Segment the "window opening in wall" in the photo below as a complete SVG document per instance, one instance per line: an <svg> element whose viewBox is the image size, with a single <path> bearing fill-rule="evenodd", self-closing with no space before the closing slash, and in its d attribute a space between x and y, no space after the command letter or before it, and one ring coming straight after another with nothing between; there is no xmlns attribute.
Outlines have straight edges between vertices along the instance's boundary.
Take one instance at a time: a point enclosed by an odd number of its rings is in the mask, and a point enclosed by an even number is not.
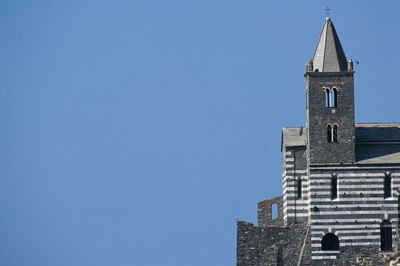
<svg viewBox="0 0 400 266"><path fill-rule="evenodd" d="M297 197L298 199L302 198L302 180L299 178L297 181Z"/></svg>
<svg viewBox="0 0 400 266"><path fill-rule="evenodd" d="M392 228L391 224L388 220L384 220L381 224L380 226L381 244L381 250L384 251L391 251L392 249Z"/></svg>
<svg viewBox="0 0 400 266"><path fill-rule="evenodd" d="M384 198L388 198L391 197L391 177L392 176L389 175L385 176L384 181Z"/></svg>
<svg viewBox="0 0 400 266"><path fill-rule="evenodd" d="M337 88L333 88L331 91L329 88L325 88L325 106L328 107L337 107L337 95L338 91Z"/></svg>
<svg viewBox="0 0 400 266"><path fill-rule="evenodd" d="M327 128L327 139L329 143L333 142L337 142L338 140L338 135L337 130L338 132L338 126L336 125L328 125Z"/></svg>
<svg viewBox="0 0 400 266"><path fill-rule="evenodd" d="M271 218L273 219L277 219L278 217L278 205L275 203L273 203L271 209Z"/></svg>
<svg viewBox="0 0 400 266"><path fill-rule="evenodd" d="M327 87L327 89L325 89L325 103L326 107L330 107L331 103L330 98L331 96L330 91Z"/></svg>
<svg viewBox="0 0 400 266"><path fill-rule="evenodd" d="M331 199L336 199L337 197L337 177L332 177L331 180Z"/></svg>
<svg viewBox="0 0 400 266"><path fill-rule="evenodd" d="M335 125L333 126L332 137L332 142L337 142L337 125Z"/></svg>
<svg viewBox="0 0 400 266"><path fill-rule="evenodd" d="M335 88L333 88L331 92L331 106L329 107L337 107L337 89Z"/></svg>
<svg viewBox="0 0 400 266"><path fill-rule="evenodd" d="M329 125L327 127L327 138L328 142L332 142L332 127L333 126Z"/></svg>
<svg viewBox="0 0 400 266"><path fill-rule="evenodd" d="M327 233L323 238L321 243L322 247L321 249L324 250L339 250L339 240L337 236L332 233Z"/></svg>

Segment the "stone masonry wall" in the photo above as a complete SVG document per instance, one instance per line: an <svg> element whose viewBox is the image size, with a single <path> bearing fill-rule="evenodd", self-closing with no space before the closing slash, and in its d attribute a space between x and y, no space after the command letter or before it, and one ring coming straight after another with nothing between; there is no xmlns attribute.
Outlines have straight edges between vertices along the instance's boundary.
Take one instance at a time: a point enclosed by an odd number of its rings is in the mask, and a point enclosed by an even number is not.
<svg viewBox="0 0 400 266"><path fill-rule="evenodd" d="M383 266L388 265L388 262L399 257L399 252L379 252L379 248L363 247L341 247L337 259L311 260L311 236L309 231L307 235L307 224L295 224L284 227L275 226L269 227L265 227L255 226L251 223L239 221L237 224L237 266L263 266L270 265L287 266L298 265L300 254L302 251L301 266L319 266L323 265L330 266L349 266L353 265L362 266ZM303 249L304 239L306 242Z"/></svg>
<svg viewBox="0 0 400 266"><path fill-rule="evenodd" d="M237 222L237 266L248 266L281 265L298 265L299 258L308 227L306 224L297 224L284 227L275 226L271 227L259 227L255 226L251 223L241 222ZM311 252L302 252L304 256L307 253L308 259L303 259L301 260L311 262Z"/></svg>
<svg viewBox="0 0 400 266"><path fill-rule="evenodd" d="M258 225L266 227L267 226L282 226L284 225L283 214L283 201L282 196L281 196L259 202L258 203ZM278 216L276 219L272 219L272 206L273 204L277 204Z"/></svg>
<svg viewBox="0 0 400 266"><path fill-rule="evenodd" d="M355 162L355 135L354 112L354 85L353 72L340 72L336 73L306 73L306 93L307 97L306 116L308 140L308 146L309 162L311 165L325 163L351 163ZM324 88L327 87L332 88L334 87L338 89L337 100L337 107L325 107L325 95ZM337 125L338 141L329 143L327 139L327 124Z"/></svg>

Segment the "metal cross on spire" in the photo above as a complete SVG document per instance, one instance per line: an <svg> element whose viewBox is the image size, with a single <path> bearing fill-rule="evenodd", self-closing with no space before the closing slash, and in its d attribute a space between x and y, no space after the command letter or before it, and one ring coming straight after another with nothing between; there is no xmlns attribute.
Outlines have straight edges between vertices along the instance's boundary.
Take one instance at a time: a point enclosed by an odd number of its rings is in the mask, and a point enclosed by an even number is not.
<svg viewBox="0 0 400 266"><path fill-rule="evenodd" d="M329 6L328 6L323 10L325 10L327 15L325 16L329 17L330 15L331 8L330 10Z"/></svg>

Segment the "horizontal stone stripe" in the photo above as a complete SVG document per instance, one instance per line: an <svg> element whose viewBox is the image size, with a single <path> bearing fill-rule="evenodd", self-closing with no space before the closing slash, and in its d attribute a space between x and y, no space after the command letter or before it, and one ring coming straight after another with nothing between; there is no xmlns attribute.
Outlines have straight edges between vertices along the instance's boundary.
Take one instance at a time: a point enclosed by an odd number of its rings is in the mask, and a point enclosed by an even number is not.
<svg viewBox="0 0 400 266"><path fill-rule="evenodd" d="M340 218L334 219L336 218L328 218L318 219L314 218L319 216L311 215L311 222L312 224L319 223L330 223L334 224L337 220L340 224L347 224L345 223L355 224L359 223L359 224L367 222L375 222L385 220L383 217L375 218L377 217L365 218L347 218L349 217ZM391 223L396 222L398 221L398 217L389 217L387 218ZM357 221L357 222L354 221L358 220Z"/></svg>
<svg viewBox="0 0 400 266"><path fill-rule="evenodd" d="M383 188L363 188L359 189L353 188L345 188L339 187L337 190L338 196L343 195L352 194L350 195L357 194L361 194L359 193L368 194L382 194L382 196L384 192ZM331 193L331 189L314 189L311 187L310 191L312 194L313 195L319 195L317 194L324 195L330 195ZM297 190L298 189L294 190L297 191Z"/></svg>
<svg viewBox="0 0 400 266"><path fill-rule="evenodd" d="M360 229L368 230L364 228L366 227L371 228L375 225L379 226L374 228L380 228L380 225L383 219L374 219L370 222L364 222L366 221L354 223L354 220L350 222L337 222L339 223L331 222L326 222L322 220L321 219L318 223L312 222L311 225L312 231L316 230L317 231L324 231L329 230L329 228L332 230L345 230L343 229L338 229L338 226L355 226L362 223L363 227L361 228L357 228L358 231L358 229L362 230ZM392 225L392 228L397 228L397 226L393 225L398 222L395 222L391 221ZM318 226L317 228L315 227Z"/></svg>
<svg viewBox="0 0 400 266"><path fill-rule="evenodd" d="M329 211L324 212L320 212L317 214L311 214L311 217L322 217L318 219L335 219L333 218L341 219L349 217L351 217L355 219L366 218L368 217L377 219L382 217L385 213L390 214L397 215L397 211L392 210L394 211L348 211L328 212Z"/></svg>
<svg viewBox="0 0 400 266"><path fill-rule="evenodd" d="M366 214L371 213L386 213L397 214L398 212L397 208L390 207L382 208L378 206L370 207L364 207L356 208L358 207L350 208L346 207L340 208L332 208L330 207L324 208L316 206L318 207L318 212L315 212L316 215L331 213L334 215L337 214L342 214L347 213L345 214L360 213ZM314 213L314 210L311 211Z"/></svg>
<svg viewBox="0 0 400 266"><path fill-rule="evenodd" d="M298 211L295 215L295 213L289 213L288 212L287 217L308 217L308 213L300 213Z"/></svg>
<svg viewBox="0 0 400 266"><path fill-rule="evenodd" d="M299 206L303 207L307 207L307 208L309 207L309 203L305 201L301 201L301 202L294 203L294 201L288 201L287 206L287 208L292 207L296 207L294 206L299 207Z"/></svg>
<svg viewBox="0 0 400 266"><path fill-rule="evenodd" d="M358 236L354 235L352 236L339 236L339 241L348 240L359 240L357 241L364 240L380 240L380 235L368 235ZM311 241L322 241L322 237L311 237Z"/></svg>
<svg viewBox="0 0 400 266"><path fill-rule="evenodd" d="M349 224L345 225L341 224L336 224L332 223L329 225L312 225L312 230L317 230L324 229L324 230L330 227L333 230L342 230L346 229L353 230L358 230L365 229L365 227L372 228L380 228L380 223L375 223L370 222L372 223L354 224Z"/></svg>
<svg viewBox="0 0 400 266"><path fill-rule="evenodd" d="M351 193L353 194L347 193L339 193L339 198L359 198L361 197L365 200L363 201L368 200L367 197L369 198L371 197L375 197L383 199L383 193L372 193L363 192L363 196L358 193ZM313 199L330 198L330 193L323 193L325 192L317 193L313 192L312 194L310 191L310 198Z"/></svg>
<svg viewBox="0 0 400 266"><path fill-rule="evenodd" d="M373 194L380 195L384 193L383 189L378 189L380 188L374 189L376 188L372 188L366 189L368 188L356 190L351 188L338 188L338 195L350 195L362 193L365 194ZM323 189L317 190L313 190L311 186L311 195L329 195L331 194L331 190L321 190Z"/></svg>
<svg viewBox="0 0 400 266"><path fill-rule="evenodd" d="M325 202L321 204L313 204L316 206L321 210L321 208L327 209L328 208L339 209L343 209L362 208L378 208L376 207L383 208L396 208L398 207L397 203L390 202L384 203L372 203L374 202L362 203L355 204L348 202L350 203L335 202L329 203Z"/></svg>
<svg viewBox="0 0 400 266"><path fill-rule="evenodd" d="M285 179L282 183L287 185L288 186L295 186L297 187L298 178L290 180ZM309 187L310 185L308 181L304 179L301 179L302 183L302 186L306 186Z"/></svg>
<svg viewBox="0 0 400 266"><path fill-rule="evenodd" d="M356 171L374 170L378 169L382 169L388 171L394 171L400 168L398 164L394 163L390 164L386 164L382 165L374 164L373 165L367 164L363 164L343 165L323 165L325 164L317 165L313 164L309 166L312 171L340 170L349 171L349 170Z"/></svg>
<svg viewBox="0 0 400 266"><path fill-rule="evenodd" d="M314 250L313 249L312 254L338 254L341 252L338 250Z"/></svg>
<svg viewBox="0 0 400 266"><path fill-rule="evenodd" d="M308 213L308 208L306 207L304 208L299 208L293 209L295 208L289 208L287 212L288 213L295 213L293 212L302 213Z"/></svg>
<svg viewBox="0 0 400 266"><path fill-rule="evenodd" d="M306 196L310 193L306 192L308 193L305 193L303 191L302 196L301 198L296 197L299 195L297 195L297 191L287 191L286 196L287 194L287 199L294 200L292 201L297 200L295 201L302 200L308 200L308 196Z"/></svg>
<svg viewBox="0 0 400 266"><path fill-rule="evenodd" d="M332 232L341 232L344 234L349 234L352 232L356 233L361 232L367 232L377 230L379 231L381 227L381 220L378 221L369 223L363 222L365 223L356 223L358 224L350 223L342 224L330 223L326 223L324 224L320 223L316 224L312 224L311 228L311 232L327 232L327 230L332 230ZM395 232L398 228L397 223L392 223L392 228Z"/></svg>
<svg viewBox="0 0 400 266"><path fill-rule="evenodd" d="M287 201L287 206L291 205L292 206L296 206L294 205L299 206L299 205L302 206L310 206L310 202L305 198L304 197L300 200L294 200L295 197L293 197L293 198Z"/></svg>
<svg viewBox="0 0 400 266"><path fill-rule="evenodd" d="M372 180L360 181L355 181L343 182L342 180L338 180L338 186L359 186L360 184L367 185L374 185L372 186L381 185L383 188L384 182L384 180L377 180L379 181L374 180L370 179ZM328 186L330 187L331 185L331 179L330 179L323 182L318 182L310 181L311 186L313 187L320 188L324 188ZM392 186L395 185L397 188L399 183L394 183L392 180Z"/></svg>
<svg viewBox="0 0 400 266"><path fill-rule="evenodd" d="M380 246L380 241L371 241L363 242L357 241L359 242L352 242L344 241L339 243L341 247L350 246ZM321 243L312 243L311 246L313 248L321 248Z"/></svg>
<svg viewBox="0 0 400 266"><path fill-rule="evenodd" d="M356 197L346 198L348 197L340 196L342 197L332 200L330 197L326 197L312 198L312 203L315 204L335 202L340 202L344 204L349 203L355 203L359 201L364 202L376 202L377 204L382 201L382 205L385 202L397 202L397 200L391 198L385 199L381 196L377 197L370 197L366 198Z"/></svg>
<svg viewBox="0 0 400 266"><path fill-rule="evenodd" d="M335 255L327 255L329 256L320 255L316 256L312 255L312 260L325 260L329 259L336 260L337 258L337 256Z"/></svg>
<svg viewBox="0 0 400 266"><path fill-rule="evenodd" d="M293 186L288 186L284 189L286 189L287 193L296 193L297 196L298 188ZM308 193L309 192L309 188L307 187L302 186L302 193L303 195Z"/></svg>
<svg viewBox="0 0 400 266"><path fill-rule="evenodd" d="M296 170L290 169L292 170L286 170L287 174L297 174L295 175L300 174L307 174L307 170L302 170L304 169L300 170Z"/></svg>
<svg viewBox="0 0 400 266"><path fill-rule="evenodd" d="M285 175L285 179L288 180L293 181L297 179L297 178L301 178L304 182L307 181L305 182L309 182L308 176L307 175L299 174L297 175Z"/></svg>
<svg viewBox="0 0 400 266"><path fill-rule="evenodd" d="M350 173L350 172L341 173L339 172L335 172L338 178L349 178L353 177L364 178L384 177L386 171L380 171L378 172L354 172ZM328 173L311 173L310 176L311 179L326 178L331 178L332 176L332 174Z"/></svg>
<svg viewBox="0 0 400 266"><path fill-rule="evenodd" d="M383 182L379 184L366 184L360 185L362 184L356 185L338 184L338 190L353 190L362 191L367 189L372 190L382 190L383 192L384 187ZM331 190L332 186L330 184L328 185L321 185L317 186L315 185L311 185L310 187L312 191L327 190ZM397 189L400 187L396 185L391 187L392 190Z"/></svg>
<svg viewBox="0 0 400 266"><path fill-rule="evenodd" d="M291 193L287 193L287 197L288 201L294 201L298 202L307 201L309 200L307 196L303 193L303 197L299 198L297 197L297 193L289 192Z"/></svg>
<svg viewBox="0 0 400 266"><path fill-rule="evenodd" d="M356 207L359 206L367 206L365 207L372 206L380 206L391 207L395 207L397 206L397 202L396 200L380 201L370 201L366 200L362 201L354 201L350 200L342 201L338 201L336 198L335 200L321 201L312 200L312 205L314 206L318 206L325 207L330 206L335 207L337 206L338 208L341 207L349 206L350 208L354 206Z"/></svg>
<svg viewBox="0 0 400 266"><path fill-rule="evenodd" d="M383 182L382 182L378 184L374 183L368 184L362 183L364 184L355 184L357 185L351 184L347 184L339 183L337 187L340 189L344 189L343 188L347 189L351 188L352 189L363 189L368 188L366 189L373 188L379 189L383 190L384 186ZM328 184L322 185L317 185L311 184L310 186L312 190L312 191L325 190L329 190L333 187L332 186L330 182ZM400 187L398 186L392 186L392 189Z"/></svg>
<svg viewBox="0 0 400 266"><path fill-rule="evenodd" d="M365 236L366 234L371 235L375 235L380 237L380 228L376 229L372 229L358 230L336 230L335 232L339 237L340 238L344 236L355 236L360 235ZM392 228L392 231L395 232L391 234L395 235L396 234L397 228Z"/></svg>
<svg viewBox="0 0 400 266"><path fill-rule="evenodd" d="M340 238L344 236L362 236L371 235L380 236L380 228L376 229L372 229L358 230L333 230L332 228L332 232ZM321 231L312 231L311 234L312 236L317 237L323 237L326 233L327 232ZM396 228L392 228L393 231L396 231Z"/></svg>
<svg viewBox="0 0 400 266"><path fill-rule="evenodd" d="M286 188L296 189L297 191L297 179L296 181L286 182L284 182ZM309 187L309 186L306 182L302 181L302 189L307 189L308 191Z"/></svg>
<svg viewBox="0 0 400 266"><path fill-rule="evenodd" d="M308 176L307 174L302 172L300 174L297 170L296 173L297 174L289 173L291 174L286 174L285 177L289 179L297 178L300 177L303 179L308 180Z"/></svg>

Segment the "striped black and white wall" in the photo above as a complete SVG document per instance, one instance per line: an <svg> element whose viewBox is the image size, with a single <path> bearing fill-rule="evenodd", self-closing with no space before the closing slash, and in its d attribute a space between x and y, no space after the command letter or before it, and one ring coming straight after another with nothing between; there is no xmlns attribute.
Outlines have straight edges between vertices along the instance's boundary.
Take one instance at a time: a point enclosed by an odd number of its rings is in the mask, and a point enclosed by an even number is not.
<svg viewBox="0 0 400 266"><path fill-rule="evenodd" d="M310 167L310 188L309 192L310 202L310 217L312 248L312 259L336 259L338 251L325 251L321 249L322 238L329 233L335 234L339 240L340 248L348 246L363 246L374 247L380 250L381 244L381 225L383 221L387 220L391 226L393 243L395 239L399 220L399 212L400 166L398 165L375 166L365 165L349 166ZM390 196L385 198L384 191L384 182L386 176L390 176ZM332 199L332 177L337 177L337 198Z"/></svg>

